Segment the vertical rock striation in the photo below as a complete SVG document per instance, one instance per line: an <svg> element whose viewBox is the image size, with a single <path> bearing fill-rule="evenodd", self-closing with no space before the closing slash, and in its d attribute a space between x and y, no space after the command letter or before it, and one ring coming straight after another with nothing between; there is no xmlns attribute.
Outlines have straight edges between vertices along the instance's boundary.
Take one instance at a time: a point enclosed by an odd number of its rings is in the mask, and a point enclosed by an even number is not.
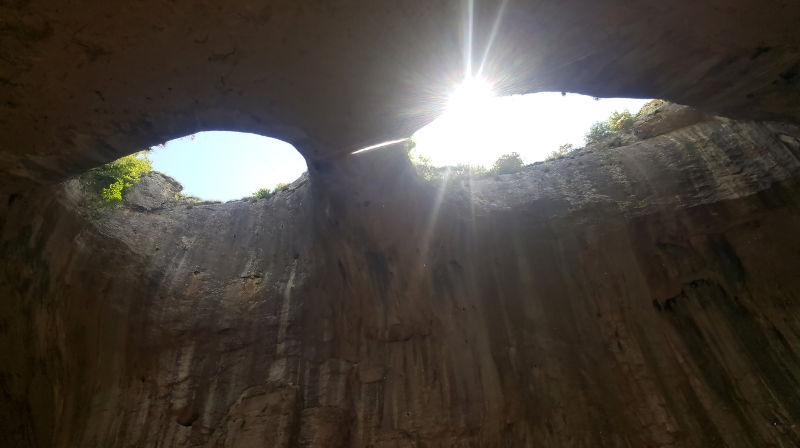
<svg viewBox="0 0 800 448"><path fill-rule="evenodd" d="M800 444L800 308L800 238L796 231L800 222L800 130L794 126L706 117L679 109L637 127L615 147L588 149L571 157L532 166L517 174L430 184L419 181L402 149L375 151L311 166L310 174L269 199L210 204L163 200L156 206L90 212L78 181L7 200L3 210L0 327L0 428L11 446L401 447L470 446L792 446ZM159 195L140 191L148 203Z"/></svg>

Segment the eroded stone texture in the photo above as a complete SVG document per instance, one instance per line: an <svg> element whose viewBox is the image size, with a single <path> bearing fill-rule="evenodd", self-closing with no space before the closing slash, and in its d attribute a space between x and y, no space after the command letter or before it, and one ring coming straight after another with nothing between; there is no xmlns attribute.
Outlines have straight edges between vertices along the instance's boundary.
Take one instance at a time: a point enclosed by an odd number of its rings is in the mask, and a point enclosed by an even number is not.
<svg viewBox="0 0 800 448"><path fill-rule="evenodd" d="M800 118L800 35L797 31L800 1L678 0L659 2L605 0L537 1L476 0L314 1L191 0L85 1L74 5L58 0L13 0L0 3L0 192L20 193L32 183L54 183L137 150L198 131L222 129L253 132L290 141L311 161L330 159L376 143L408 137L438 114L450 89L464 77L467 64L495 83L498 95L543 91L569 91L601 96L664 98L726 116L799 122ZM474 4L472 27L468 26L469 4Z"/></svg>
<svg viewBox="0 0 800 448"><path fill-rule="evenodd" d="M181 185L171 177L158 173L146 173L141 179L134 189L124 196L124 201L127 206L145 211L151 211L161 209L176 202L182 189Z"/></svg>
<svg viewBox="0 0 800 448"><path fill-rule="evenodd" d="M0 428L13 446L204 446L208 447L305 446L399 447L502 446L792 446L800 444L800 390L799 235L800 131L796 126L701 117L696 120L663 120L674 125L614 148L598 147L515 174L436 185L419 181L401 148L368 152L312 167L310 174L269 199L212 204L177 203L150 212L127 208L91 213L76 182L20 196L3 205L0 328L0 392Z"/></svg>

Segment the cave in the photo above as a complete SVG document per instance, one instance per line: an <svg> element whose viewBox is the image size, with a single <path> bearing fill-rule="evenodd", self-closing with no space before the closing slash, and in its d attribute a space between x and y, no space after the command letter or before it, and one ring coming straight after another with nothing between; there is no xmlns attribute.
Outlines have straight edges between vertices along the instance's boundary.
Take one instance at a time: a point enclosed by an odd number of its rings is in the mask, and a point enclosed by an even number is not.
<svg viewBox="0 0 800 448"><path fill-rule="evenodd" d="M384 2L194 1L87 2L79 8L53 0L0 2L0 301L0 432L9 447L479 447L538 446L732 447L800 446L800 235L800 31L800 2L729 1L618 2L609 0ZM442 93L464 74L465 62L497 82L500 93L572 92L601 97L661 98L668 101L635 123L620 141L506 174L436 187L419 179L401 143L359 153L358 149L405 139L443 111ZM307 161L308 173L269 198L218 203L172 201L179 186L157 173L132 187L139 192L109 213L91 213L78 176L93 167L180 136L211 130L247 132L281 139L295 146Z"/></svg>

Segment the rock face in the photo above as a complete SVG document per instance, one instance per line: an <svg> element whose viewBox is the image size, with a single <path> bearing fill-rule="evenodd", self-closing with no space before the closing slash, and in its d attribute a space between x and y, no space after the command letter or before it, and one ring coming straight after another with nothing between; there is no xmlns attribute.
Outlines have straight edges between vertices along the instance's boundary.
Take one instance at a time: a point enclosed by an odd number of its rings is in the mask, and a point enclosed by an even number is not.
<svg viewBox="0 0 800 448"><path fill-rule="evenodd" d="M800 130L797 126L706 117L679 108L652 122L637 122L623 146L588 150L511 175L429 184L418 180L402 148L388 148L312 165L308 175L269 199L212 204L172 203L162 207L124 207L100 214L87 213L74 182L13 197L3 209L0 308L0 430L10 446L338 447L669 446L679 447L796 446L800 443L800 275L800 212Z"/></svg>
<svg viewBox="0 0 800 448"><path fill-rule="evenodd" d="M132 208L137 208L143 211L152 211L161 209L175 202L182 188L180 184L170 177L159 173L147 173L142 178L135 186L130 193L125 196L124 201L126 205Z"/></svg>

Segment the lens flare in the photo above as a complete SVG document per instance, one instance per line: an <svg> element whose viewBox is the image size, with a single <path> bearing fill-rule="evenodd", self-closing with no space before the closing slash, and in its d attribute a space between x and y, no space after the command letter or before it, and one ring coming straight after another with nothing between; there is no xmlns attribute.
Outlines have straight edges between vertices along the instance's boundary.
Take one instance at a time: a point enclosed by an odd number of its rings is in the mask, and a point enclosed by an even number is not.
<svg viewBox="0 0 800 448"><path fill-rule="evenodd" d="M473 114L484 109L494 96L491 83L480 77L469 77L460 84L456 86L450 95L447 106L447 112L454 114Z"/></svg>

